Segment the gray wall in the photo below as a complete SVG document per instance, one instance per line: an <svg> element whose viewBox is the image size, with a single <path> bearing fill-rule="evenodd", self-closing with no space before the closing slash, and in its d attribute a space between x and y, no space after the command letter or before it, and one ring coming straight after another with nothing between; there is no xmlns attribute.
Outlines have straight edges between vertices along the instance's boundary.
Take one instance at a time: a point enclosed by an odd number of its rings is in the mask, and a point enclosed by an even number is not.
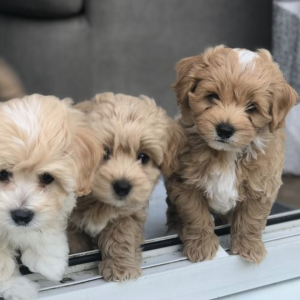
<svg viewBox="0 0 300 300"><path fill-rule="evenodd" d="M175 80L174 66L179 59L202 52L205 48L223 43L232 47L243 47L253 49L260 47L271 48L272 0L266 0L140 0L81 0L82 8L76 0L76 8L68 15L55 14L55 11L45 15L45 7L51 0L44 1L43 12L21 11L18 3L9 9L0 1L0 43L0 56L4 57L15 69L20 74L28 93L54 94L60 97L72 96L77 101L86 99L99 92L109 91L125 93L134 95L145 94L153 97L173 115L176 111L175 99L170 86Z"/></svg>

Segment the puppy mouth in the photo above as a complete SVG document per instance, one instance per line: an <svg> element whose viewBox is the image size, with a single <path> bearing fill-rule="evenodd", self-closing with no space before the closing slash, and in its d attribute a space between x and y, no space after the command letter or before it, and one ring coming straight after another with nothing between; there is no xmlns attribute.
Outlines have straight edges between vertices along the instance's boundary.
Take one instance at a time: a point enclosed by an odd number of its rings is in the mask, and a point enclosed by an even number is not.
<svg viewBox="0 0 300 300"><path fill-rule="evenodd" d="M119 196L117 195L115 196L116 200L121 201L125 201L127 197L128 196Z"/></svg>
<svg viewBox="0 0 300 300"><path fill-rule="evenodd" d="M228 144L230 143L226 140L225 140L219 139L221 140L216 140L216 141L224 144Z"/></svg>

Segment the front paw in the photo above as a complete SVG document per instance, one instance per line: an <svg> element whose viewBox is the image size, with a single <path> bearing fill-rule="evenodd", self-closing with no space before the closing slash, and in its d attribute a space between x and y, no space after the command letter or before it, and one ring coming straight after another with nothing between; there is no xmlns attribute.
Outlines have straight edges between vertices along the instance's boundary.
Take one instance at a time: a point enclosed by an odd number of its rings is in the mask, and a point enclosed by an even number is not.
<svg viewBox="0 0 300 300"><path fill-rule="evenodd" d="M8 256L5 256L0 254L0 282L8 279L11 277L14 271L15 267L15 263L14 259Z"/></svg>
<svg viewBox="0 0 300 300"><path fill-rule="evenodd" d="M67 260L67 256L65 257L56 257L47 255L41 256L37 254L29 249L27 249L23 254L21 259L23 264L27 266L32 272L40 273L48 279L52 281L60 281L63 277L66 268L68 264Z"/></svg>
<svg viewBox="0 0 300 300"><path fill-rule="evenodd" d="M19 276L17 277L13 277L8 280L1 283L0 286L0 295L6 300L32 300L37 299L38 293L38 285L30 280L24 276Z"/></svg>
<svg viewBox="0 0 300 300"><path fill-rule="evenodd" d="M218 238L214 233L210 234L206 233L202 235L200 235L197 239L193 239L185 240L183 244L184 244L184 248L183 253L187 256L190 261L194 262L198 262L213 259L215 256L218 250L219 244Z"/></svg>
<svg viewBox="0 0 300 300"><path fill-rule="evenodd" d="M124 281L137 278L141 275L141 271L140 264L137 262L129 261L126 265L124 260L105 259L99 263L99 274L103 276L103 278L107 281Z"/></svg>
<svg viewBox="0 0 300 300"><path fill-rule="evenodd" d="M263 243L261 239L257 238L251 240L241 236L237 236L233 238L232 237L231 246L231 253L240 255L244 260L257 264L260 264L266 256L267 252Z"/></svg>

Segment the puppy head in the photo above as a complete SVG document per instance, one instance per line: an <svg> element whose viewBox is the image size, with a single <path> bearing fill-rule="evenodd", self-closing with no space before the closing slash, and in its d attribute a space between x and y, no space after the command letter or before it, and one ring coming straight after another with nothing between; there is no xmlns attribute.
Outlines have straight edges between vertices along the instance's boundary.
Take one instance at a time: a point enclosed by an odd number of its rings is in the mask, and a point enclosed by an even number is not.
<svg viewBox="0 0 300 300"><path fill-rule="evenodd" d="M98 166L92 188L94 195L101 201L117 207L124 207L135 210L145 206L154 187L161 173L167 176L177 168L177 153L184 143L185 139L182 129L169 118L164 110L156 106L154 101L144 96L137 98L119 94L106 93L97 95L86 107L80 109L92 108L87 116L91 127L94 131L100 144L104 145L105 151L102 163Z"/></svg>
<svg viewBox="0 0 300 300"><path fill-rule="evenodd" d="M183 59L177 64L177 81L174 85L178 103L181 107L184 121L189 126L195 125L198 132L209 146L217 150L241 150L259 137L260 133L267 129L273 132L284 125L284 120L288 112L295 104L298 98L297 93L286 82L277 64L273 62L271 55L267 50L259 50L255 52L242 49L232 49L220 46L207 50L204 54Z"/></svg>
<svg viewBox="0 0 300 300"><path fill-rule="evenodd" d="M75 193L81 195L89 192L95 166L100 158L99 148L97 142L90 131L85 127L84 114L70 107L71 101L66 99L61 101L57 98L50 96L33 95L18 99L14 99L0 105L0 217L1 228L6 228L12 230L40 230L44 228L53 226L70 212L75 202Z"/></svg>

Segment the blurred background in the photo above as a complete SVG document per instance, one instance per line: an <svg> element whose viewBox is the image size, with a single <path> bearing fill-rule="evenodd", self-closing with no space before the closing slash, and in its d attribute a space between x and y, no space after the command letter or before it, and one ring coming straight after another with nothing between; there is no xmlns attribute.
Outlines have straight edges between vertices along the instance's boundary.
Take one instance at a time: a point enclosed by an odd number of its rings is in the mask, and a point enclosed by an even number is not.
<svg viewBox="0 0 300 300"><path fill-rule="evenodd" d="M175 98L170 86L175 80L174 66L179 59L200 53L207 47L222 44L232 47L246 48L250 49L265 48L271 51L291 85L300 93L300 0L293 1L251 0L170 0L166 1L156 0L17 0L0 0L0 99L3 100L30 93L52 94L61 98L71 97L76 101L85 100L100 92L109 91L138 95L143 94L152 97L173 116L176 112ZM300 127L300 104L292 110L287 121L287 146L286 163L283 180L284 184L278 196L278 203L274 208L275 213L300 207L300 135L297 131ZM163 188L153 196L156 200L165 196ZM159 206L165 201L160 199Z"/></svg>

